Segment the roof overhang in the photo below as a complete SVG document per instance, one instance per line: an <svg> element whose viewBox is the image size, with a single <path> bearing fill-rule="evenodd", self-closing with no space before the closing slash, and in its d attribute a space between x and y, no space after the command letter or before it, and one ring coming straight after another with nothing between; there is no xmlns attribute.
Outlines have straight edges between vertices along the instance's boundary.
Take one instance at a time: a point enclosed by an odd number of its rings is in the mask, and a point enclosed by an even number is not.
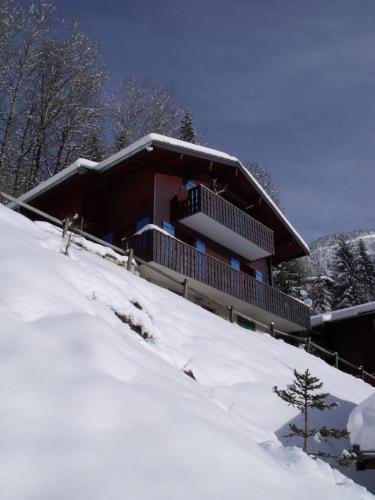
<svg viewBox="0 0 375 500"><path fill-rule="evenodd" d="M375 302L371 302L367 303L354 306L343 309L328 312L317 315L311 316L311 327L318 327L323 325L348 319L352 319L356 317L368 315L375 314Z"/></svg>

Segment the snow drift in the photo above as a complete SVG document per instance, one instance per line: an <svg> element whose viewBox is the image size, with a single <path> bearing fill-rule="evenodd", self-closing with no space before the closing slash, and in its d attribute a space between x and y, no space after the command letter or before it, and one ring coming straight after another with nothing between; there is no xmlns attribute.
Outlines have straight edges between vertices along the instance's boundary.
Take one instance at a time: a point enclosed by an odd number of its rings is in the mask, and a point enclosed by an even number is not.
<svg viewBox="0 0 375 500"><path fill-rule="evenodd" d="M373 394L373 389L362 382L336 370L317 358L266 335L250 333L217 317L174 294L151 284L93 253L73 245L68 256L61 254L61 239L57 230L44 223L34 223L0 205L0 404L1 424L0 428L1 496L3 500L36 499L41 500L171 500L284 499L365 499L374 498L365 489L320 460L313 460L296 447L284 447L280 441L288 422L297 420L299 416L272 392L273 385L285 386L293 379L293 367L301 371L308 368L325 383L325 388L342 404L330 417L344 423L351 409ZM185 366L192 370L196 381L182 373ZM144 340L137 332L146 333L150 340Z"/></svg>
<svg viewBox="0 0 375 500"><path fill-rule="evenodd" d="M354 444L359 445L362 450L375 450L375 395L373 395L353 409L349 417L348 425L348 429L350 433L351 441Z"/></svg>

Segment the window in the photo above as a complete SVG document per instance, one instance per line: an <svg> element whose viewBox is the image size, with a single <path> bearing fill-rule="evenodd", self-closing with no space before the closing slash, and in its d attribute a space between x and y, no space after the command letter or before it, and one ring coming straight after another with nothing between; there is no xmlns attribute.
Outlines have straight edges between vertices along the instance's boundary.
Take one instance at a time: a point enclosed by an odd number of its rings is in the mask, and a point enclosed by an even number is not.
<svg viewBox="0 0 375 500"><path fill-rule="evenodd" d="M259 270L255 270L255 277L257 281L259 281L263 282L264 280L264 276L263 272L262 272Z"/></svg>
<svg viewBox="0 0 375 500"><path fill-rule="evenodd" d="M113 239L114 235L112 231L111 233L109 233L103 236L102 239L108 243L113 243Z"/></svg>
<svg viewBox="0 0 375 500"><path fill-rule="evenodd" d="M175 229L173 225L167 222L163 221L162 228L162 229L166 231L173 236L175 235Z"/></svg>
<svg viewBox="0 0 375 500"><path fill-rule="evenodd" d="M237 315L237 324L242 327L244 328L252 331L256 331L256 325L254 322L247 319L241 316Z"/></svg>
<svg viewBox="0 0 375 500"><path fill-rule="evenodd" d="M233 257L231 257L231 264L230 264L232 268L236 270L240 270L240 262L237 258Z"/></svg>
<svg viewBox="0 0 375 500"><path fill-rule="evenodd" d="M141 219L136 222L136 230L138 231L150 223L150 221L149 217L148 217Z"/></svg>
<svg viewBox="0 0 375 500"><path fill-rule="evenodd" d="M186 189L188 190L193 188L197 186L197 184L193 181L187 181L185 185Z"/></svg>
<svg viewBox="0 0 375 500"><path fill-rule="evenodd" d="M203 253L205 253L206 249L206 245L205 242L197 238L195 246L197 250Z"/></svg>

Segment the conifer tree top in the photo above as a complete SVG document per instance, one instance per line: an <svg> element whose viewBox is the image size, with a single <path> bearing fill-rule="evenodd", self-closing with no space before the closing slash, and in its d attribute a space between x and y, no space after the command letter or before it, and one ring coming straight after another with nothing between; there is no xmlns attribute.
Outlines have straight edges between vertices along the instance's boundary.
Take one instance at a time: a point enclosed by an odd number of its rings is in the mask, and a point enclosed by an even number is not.
<svg viewBox="0 0 375 500"><path fill-rule="evenodd" d="M197 143L197 134L194 128L192 116L190 112L186 112L185 116L184 117L181 122L179 137L179 139L188 142L195 144Z"/></svg>

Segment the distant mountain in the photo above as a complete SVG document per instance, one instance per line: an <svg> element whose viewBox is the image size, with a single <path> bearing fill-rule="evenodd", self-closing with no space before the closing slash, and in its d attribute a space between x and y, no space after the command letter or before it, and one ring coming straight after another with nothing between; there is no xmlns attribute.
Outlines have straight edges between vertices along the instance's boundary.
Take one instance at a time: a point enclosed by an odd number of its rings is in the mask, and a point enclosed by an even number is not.
<svg viewBox="0 0 375 500"><path fill-rule="evenodd" d="M310 244L310 257L306 258L305 263L309 275L324 274L328 274L332 267L333 259L336 246L336 239L339 234L343 234L346 240L354 247L355 247L361 238L364 242L369 255L375 263L375 230L356 230L348 233L336 233L324 236Z"/></svg>

